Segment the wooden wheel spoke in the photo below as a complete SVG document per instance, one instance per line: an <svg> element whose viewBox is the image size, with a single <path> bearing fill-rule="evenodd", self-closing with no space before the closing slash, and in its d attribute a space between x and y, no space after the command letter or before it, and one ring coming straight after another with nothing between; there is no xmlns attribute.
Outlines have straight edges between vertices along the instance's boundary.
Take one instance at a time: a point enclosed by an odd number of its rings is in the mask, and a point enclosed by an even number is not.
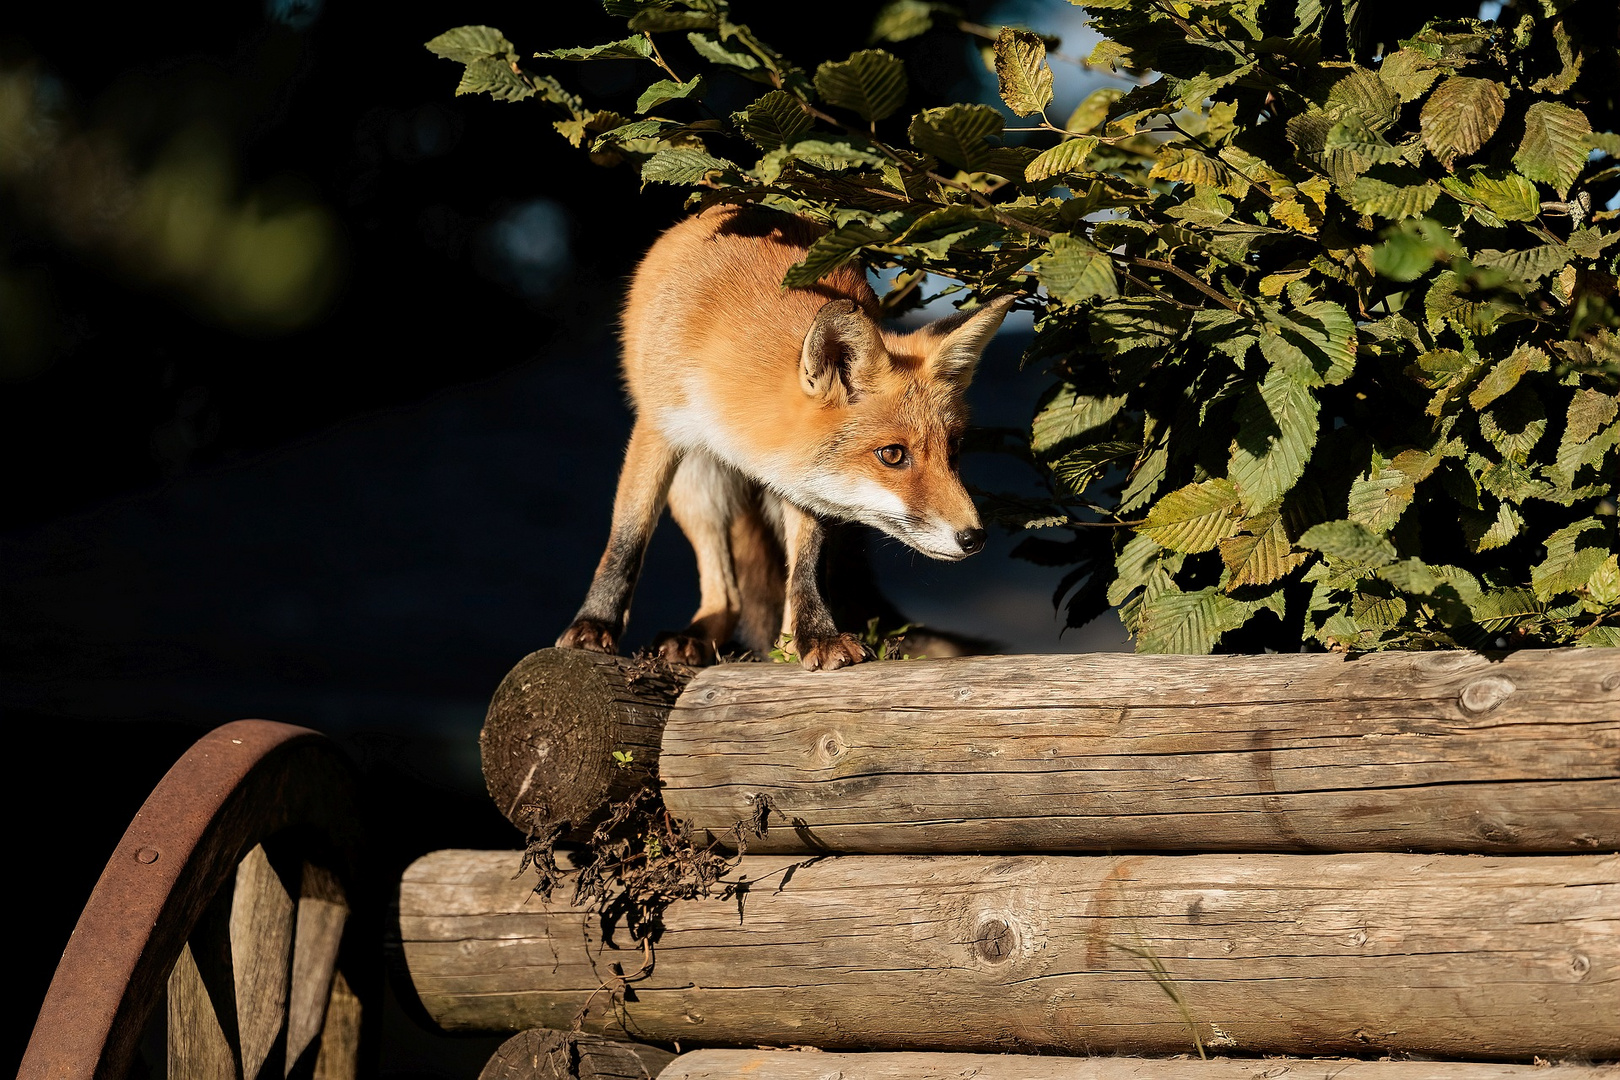
<svg viewBox="0 0 1620 1080"><path fill-rule="evenodd" d="M286 1075L291 1075L322 1034L323 1026L333 1020L330 1003L341 994L353 997L337 969L339 949L349 912L339 880L328 871L307 861L303 867L293 952L287 1028Z"/></svg>

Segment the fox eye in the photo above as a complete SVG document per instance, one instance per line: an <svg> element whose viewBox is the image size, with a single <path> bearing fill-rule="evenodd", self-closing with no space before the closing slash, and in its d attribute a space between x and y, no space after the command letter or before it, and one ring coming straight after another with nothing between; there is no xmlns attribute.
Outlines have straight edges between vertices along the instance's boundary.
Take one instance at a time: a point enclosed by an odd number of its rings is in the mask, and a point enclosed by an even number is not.
<svg viewBox="0 0 1620 1080"><path fill-rule="evenodd" d="M900 444L892 444L878 449L874 453L883 464L890 467L900 467L907 463L908 455L905 447Z"/></svg>

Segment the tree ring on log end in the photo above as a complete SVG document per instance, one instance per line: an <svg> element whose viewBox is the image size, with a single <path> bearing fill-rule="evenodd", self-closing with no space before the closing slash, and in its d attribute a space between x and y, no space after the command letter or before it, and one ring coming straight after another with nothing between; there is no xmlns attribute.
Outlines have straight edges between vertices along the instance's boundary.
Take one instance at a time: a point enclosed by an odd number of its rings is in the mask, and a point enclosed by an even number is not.
<svg viewBox="0 0 1620 1080"><path fill-rule="evenodd" d="M511 822L532 835L567 821L574 835L587 831L610 803L621 799L656 775L658 748L669 707L690 674L688 669L633 663L617 657L573 649L543 649L527 656L501 681L492 698L480 738L483 771L489 793L498 808Z"/></svg>

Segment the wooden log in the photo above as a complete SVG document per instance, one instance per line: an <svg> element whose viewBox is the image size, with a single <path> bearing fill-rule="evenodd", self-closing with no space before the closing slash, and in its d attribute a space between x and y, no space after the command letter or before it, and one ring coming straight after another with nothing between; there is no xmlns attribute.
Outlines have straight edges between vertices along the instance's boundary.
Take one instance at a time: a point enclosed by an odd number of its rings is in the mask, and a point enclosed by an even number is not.
<svg viewBox="0 0 1620 1080"><path fill-rule="evenodd" d="M1085 850L1590 852L1620 849L1620 648L1520 652L1493 658L1461 651L1368 655L990 657L866 665L826 675L773 664L724 665L701 672L679 698L664 733L659 769L670 811L720 838L769 798L771 830L750 851L907 852Z"/></svg>
<svg viewBox="0 0 1620 1080"><path fill-rule="evenodd" d="M403 953L421 1003L436 1022L452 1031L566 1027L587 1004L586 1030L660 1041L915 1050L1043 1050L1073 1053L1174 1053L1194 1050L1194 1039L1213 1052L1332 1054L1406 1053L1479 1058L1620 1057L1620 856L1477 857L1409 854L1297 855L746 858L733 899L676 902L666 911L650 969L617 993L610 963L637 975L643 954L633 941L606 941L596 918L555 901L549 908L531 894L532 877L513 878L517 853L448 851L427 855L406 870L399 895Z"/></svg>
<svg viewBox="0 0 1620 1080"><path fill-rule="evenodd" d="M1405 1080L1613 1080L1620 1075L1620 1065L1562 1065L1555 1069L1542 1066L1475 1062L1371 1061L1355 1059L1315 1059L1203 1060L1108 1057L1075 1058L1016 1055L913 1053L823 1053L786 1051L705 1049L682 1055L659 1075L659 1080L827 1080L830 1076L864 1080L1111 1080Z"/></svg>
<svg viewBox="0 0 1620 1080"><path fill-rule="evenodd" d="M587 834L606 807L646 783L655 770L662 727L670 706L692 670L648 662L641 663L576 649L544 649L526 656L500 683L491 702L480 739L483 770L490 796L504 815L527 834L565 825L569 836ZM614 759L614 752L631 755L627 761Z"/></svg>
<svg viewBox="0 0 1620 1080"><path fill-rule="evenodd" d="M673 1053L643 1044L617 1041L586 1033L576 1033L545 1029L529 1029L503 1042L481 1072L478 1080L651 1080L676 1058Z"/></svg>

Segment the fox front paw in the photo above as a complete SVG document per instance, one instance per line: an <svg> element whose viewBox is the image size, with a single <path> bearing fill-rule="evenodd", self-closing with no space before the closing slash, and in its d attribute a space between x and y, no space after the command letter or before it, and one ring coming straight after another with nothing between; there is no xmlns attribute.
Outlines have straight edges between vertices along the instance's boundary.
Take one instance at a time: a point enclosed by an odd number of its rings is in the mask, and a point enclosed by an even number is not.
<svg viewBox="0 0 1620 1080"><path fill-rule="evenodd" d="M585 618L578 619L560 635L556 642L557 648L576 648L613 655L617 651L616 632L606 622Z"/></svg>
<svg viewBox="0 0 1620 1080"><path fill-rule="evenodd" d="M856 635L847 632L824 638L807 637L794 643L798 648L801 664L807 671L832 670L860 663L872 659L873 654Z"/></svg>
<svg viewBox="0 0 1620 1080"><path fill-rule="evenodd" d="M705 638L674 632L666 632L655 638L654 647L660 658L669 663L695 667L710 666L718 661L718 653L715 644Z"/></svg>

